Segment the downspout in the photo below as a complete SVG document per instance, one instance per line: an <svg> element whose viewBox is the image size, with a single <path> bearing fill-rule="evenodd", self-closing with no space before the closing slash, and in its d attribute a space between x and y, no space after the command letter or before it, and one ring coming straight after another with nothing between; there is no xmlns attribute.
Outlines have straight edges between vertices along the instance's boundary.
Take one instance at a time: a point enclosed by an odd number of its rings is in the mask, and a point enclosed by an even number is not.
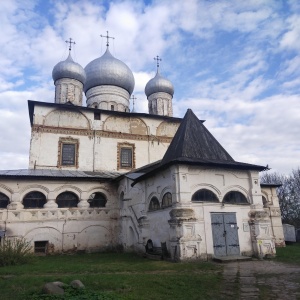
<svg viewBox="0 0 300 300"><path fill-rule="evenodd" d="M62 236L62 245L61 249L62 247L62 253L64 250L64 228L66 224L66 220L67 222L66 218L63 225Z"/></svg>
<svg viewBox="0 0 300 300"><path fill-rule="evenodd" d="M93 150L93 173L95 170L95 137L96 139L95 133L95 129L93 132L94 137Z"/></svg>
<svg viewBox="0 0 300 300"><path fill-rule="evenodd" d="M148 165L150 162L150 128L151 127L147 126L148 130Z"/></svg>
<svg viewBox="0 0 300 300"><path fill-rule="evenodd" d="M203 220L204 218L204 235L205 239L206 251L206 259L208 262L208 249L207 240L206 233L207 235L206 226L206 220L204 216ZM205 211L203 215L205 216ZM200 255L201 257L201 252Z"/></svg>

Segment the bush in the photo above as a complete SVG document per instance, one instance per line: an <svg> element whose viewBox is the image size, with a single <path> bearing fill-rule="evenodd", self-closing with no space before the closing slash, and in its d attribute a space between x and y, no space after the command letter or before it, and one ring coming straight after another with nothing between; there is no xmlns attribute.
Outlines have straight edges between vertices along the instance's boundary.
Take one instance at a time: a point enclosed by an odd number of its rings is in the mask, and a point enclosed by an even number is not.
<svg viewBox="0 0 300 300"><path fill-rule="evenodd" d="M0 246L0 266L4 266L22 264L26 263L32 255L31 254L31 248L30 242L27 241L23 238L16 238L12 239L4 239L4 240Z"/></svg>

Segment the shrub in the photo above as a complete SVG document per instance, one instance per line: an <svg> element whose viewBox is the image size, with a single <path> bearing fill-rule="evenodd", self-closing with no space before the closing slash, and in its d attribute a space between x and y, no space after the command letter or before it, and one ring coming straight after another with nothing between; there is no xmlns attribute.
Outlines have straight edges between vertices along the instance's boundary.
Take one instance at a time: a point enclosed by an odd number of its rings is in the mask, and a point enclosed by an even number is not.
<svg viewBox="0 0 300 300"><path fill-rule="evenodd" d="M4 240L0 246L0 266L5 266L12 265L23 264L27 262L31 256L31 248L30 242L29 242L23 238L15 238L11 239L4 239Z"/></svg>

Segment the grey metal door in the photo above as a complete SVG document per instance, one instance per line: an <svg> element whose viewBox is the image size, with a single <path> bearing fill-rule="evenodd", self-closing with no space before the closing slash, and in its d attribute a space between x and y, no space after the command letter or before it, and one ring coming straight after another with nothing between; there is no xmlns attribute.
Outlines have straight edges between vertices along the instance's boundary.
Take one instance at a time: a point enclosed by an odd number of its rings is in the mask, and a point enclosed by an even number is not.
<svg viewBox="0 0 300 300"><path fill-rule="evenodd" d="M222 256L239 255L240 253L239 243L238 236L238 229L236 221L236 217L235 213L212 213L211 215L213 240L214 252L215 256Z"/></svg>

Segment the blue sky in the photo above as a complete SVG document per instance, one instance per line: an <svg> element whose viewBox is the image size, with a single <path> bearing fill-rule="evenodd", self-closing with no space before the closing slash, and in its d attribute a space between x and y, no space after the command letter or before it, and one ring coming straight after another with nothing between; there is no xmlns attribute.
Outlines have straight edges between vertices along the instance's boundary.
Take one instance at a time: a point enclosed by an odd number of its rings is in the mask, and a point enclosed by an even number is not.
<svg viewBox="0 0 300 300"><path fill-rule="evenodd" d="M191 0L127 1L83 1L11 0L0 2L0 27L2 31L0 42L0 169L10 169L27 168L30 138L30 127L27 109L27 99L50 102L54 102L54 86L51 76L54 65L67 57L67 46L64 41L71 36L76 42L72 57L84 67L92 60L103 54L106 42L99 37L107 31L115 38L110 47L113 55L127 64L134 73L136 83L134 93L137 98L135 111L147 112L147 100L143 90L147 82L154 76L156 68L153 58L157 55L162 56L161 73L173 82L175 89L173 104L174 116L182 117L187 109L191 108L219 141L235 160L264 165L268 164L274 171L287 174L300 165L300 54L300 1L272 0L227 1Z"/></svg>

